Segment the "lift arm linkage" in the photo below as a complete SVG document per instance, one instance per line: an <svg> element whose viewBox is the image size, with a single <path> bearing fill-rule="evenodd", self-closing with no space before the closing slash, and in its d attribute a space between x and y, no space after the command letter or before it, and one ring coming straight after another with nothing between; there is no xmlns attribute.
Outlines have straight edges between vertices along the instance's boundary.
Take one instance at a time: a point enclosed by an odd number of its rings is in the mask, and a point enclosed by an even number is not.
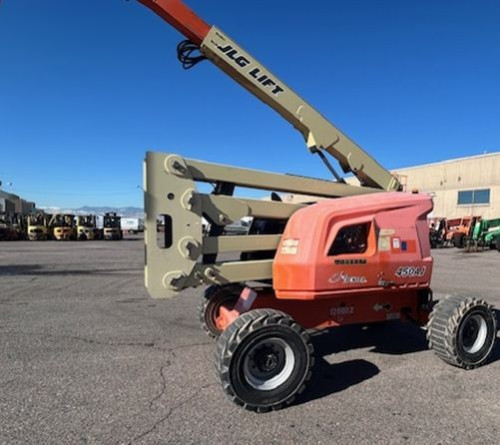
<svg viewBox="0 0 500 445"><path fill-rule="evenodd" d="M292 214L307 204L248 199L235 196L207 194L197 190L209 184L219 183L262 191L275 191L284 193L303 194L310 197L309 204L321 198L334 198L373 193L380 194L380 189L356 186L309 178L241 168L188 159L175 154L148 152L144 164L144 179L146 222L145 242L146 246L145 280L148 291L154 298L169 298L186 288L214 284L221 284L272 279L272 259L241 260L239 253L269 251L276 250L281 238L281 234L248 234L235 236L227 235L212 236L203 230L203 217L222 228L245 217L273 220L287 220ZM161 229L157 231L157 220L165 222Z"/></svg>
<svg viewBox="0 0 500 445"><path fill-rule="evenodd" d="M397 179L303 99L281 81L219 29L209 25L200 18L180 0L137 0L151 9L200 48L201 53L245 88L276 111L301 132L310 150L324 149L338 160L344 172L352 172L358 179L362 185L390 191L398 190L402 187Z"/></svg>

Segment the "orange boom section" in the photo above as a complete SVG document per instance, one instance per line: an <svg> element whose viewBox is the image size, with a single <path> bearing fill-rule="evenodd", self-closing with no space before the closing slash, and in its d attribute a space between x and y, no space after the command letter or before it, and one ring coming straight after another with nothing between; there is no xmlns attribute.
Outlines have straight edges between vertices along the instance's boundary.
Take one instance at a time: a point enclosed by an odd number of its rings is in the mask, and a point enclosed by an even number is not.
<svg viewBox="0 0 500 445"><path fill-rule="evenodd" d="M139 0L139 2L151 9L168 23L194 43L200 45L212 27L206 23L180 0Z"/></svg>
<svg viewBox="0 0 500 445"><path fill-rule="evenodd" d="M311 299L354 296L364 294L428 288L430 284L432 264L426 217L433 207L431 198L426 195L393 192L329 200L296 211L289 220L277 251L273 267L273 285L278 299Z"/></svg>

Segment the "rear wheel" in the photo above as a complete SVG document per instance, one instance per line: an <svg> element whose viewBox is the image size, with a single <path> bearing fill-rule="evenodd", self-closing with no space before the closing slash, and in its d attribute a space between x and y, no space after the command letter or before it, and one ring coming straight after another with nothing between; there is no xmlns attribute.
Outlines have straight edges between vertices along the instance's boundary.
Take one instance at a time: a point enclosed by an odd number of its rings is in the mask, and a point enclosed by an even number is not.
<svg viewBox="0 0 500 445"><path fill-rule="evenodd" d="M218 340L216 362L217 370L224 390L233 401L246 409L261 412L279 409L290 404L304 389L311 376L313 363L313 347L305 330L289 316L279 311L268 309L256 309L243 314L225 330Z"/></svg>
<svg viewBox="0 0 500 445"><path fill-rule="evenodd" d="M430 346L441 359L452 365L467 369L472 369L484 365L491 353L497 336L497 325L494 310L484 301L473 297L449 296L439 302L432 311L427 328L427 336Z"/></svg>
<svg viewBox="0 0 500 445"><path fill-rule="evenodd" d="M218 338L222 331L217 327L216 320L219 315L220 307L224 306L229 309L232 309L236 303L243 289L243 286L236 284L232 284L228 285L214 285L207 288L204 294L200 305L198 309L201 326L206 333L208 335L213 338Z"/></svg>
<svg viewBox="0 0 500 445"><path fill-rule="evenodd" d="M464 246L465 237L464 234L458 234L453 236L453 245L458 248L463 248Z"/></svg>
<svg viewBox="0 0 500 445"><path fill-rule="evenodd" d="M496 247L499 252L500 252L500 237L499 235L496 239Z"/></svg>

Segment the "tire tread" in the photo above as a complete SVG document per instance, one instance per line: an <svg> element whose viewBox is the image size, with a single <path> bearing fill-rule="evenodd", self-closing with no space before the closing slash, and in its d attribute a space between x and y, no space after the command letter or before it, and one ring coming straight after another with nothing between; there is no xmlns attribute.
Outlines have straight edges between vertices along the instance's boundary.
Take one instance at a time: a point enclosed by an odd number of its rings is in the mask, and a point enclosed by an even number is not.
<svg viewBox="0 0 500 445"><path fill-rule="evenodd" d="M449 364L466 369L471 369L479 367L487 360L489 353L483 359L476 363L468 363L461 358L457 352L456 339L458 331L461 321L467 312L476 307L480 306L490 310L493 317L496 336L496 321L494 311L492 311L492 306L485 301L476 297L460 296L447 296L435 305L430 315L427 327L427 337L430 348L444 361Z"/></svg>
<svg viewBox="0 0 500 445"><path fill-rule="evenodd" d="M232 401L248 410L260 413L280 409L291 404L297 395L303 392L312 374L312 368L314 364L314 348L306 331L289 316L281 311L272 309L255 309L240 315L221 335L217 343L215 362L216 372L221 382L223 390ZM229 376L230 372L230 364L234 353L239 344L249 335L257 330L274 325L286 326L292 330L300 336L306 347L308 364L304 379L295 391L286 399L277 404L270 406L263 406L246 402L238 397L232 389Z"/></svg>

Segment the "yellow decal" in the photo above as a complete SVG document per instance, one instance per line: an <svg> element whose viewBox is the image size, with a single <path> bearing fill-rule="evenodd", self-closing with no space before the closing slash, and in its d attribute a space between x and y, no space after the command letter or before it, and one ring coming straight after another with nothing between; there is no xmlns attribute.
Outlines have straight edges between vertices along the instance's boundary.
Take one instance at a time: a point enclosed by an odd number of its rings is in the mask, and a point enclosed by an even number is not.
<svg viewBox="0 0 500 445"><path fill-rule="evenodd" d="M287 239L283 241L280 252L285 255L293 255L297 254L298 250L299 240L297 239Z"/></svg>
<svg viewBox="0 0 500 445"><path fill-rule="evenodd" d="M390 236L380 236L378 242L378 250L381 251L390 251L391 245L390 240Z"/></svg>
<svg viewBox="0 0 500 445"><path fill-rule="evenodd" d="M395 234L396 233L395 229L385 228L384 229L380 229L379 234L381 236L390 236Z"/></svg>

